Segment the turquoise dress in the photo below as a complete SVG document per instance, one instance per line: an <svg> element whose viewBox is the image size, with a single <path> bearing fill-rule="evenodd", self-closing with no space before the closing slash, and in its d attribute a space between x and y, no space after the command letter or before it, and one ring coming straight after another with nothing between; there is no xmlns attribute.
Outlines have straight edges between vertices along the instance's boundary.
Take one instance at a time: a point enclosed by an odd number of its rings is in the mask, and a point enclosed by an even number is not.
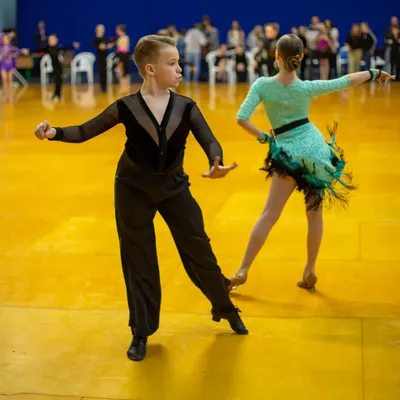
<svg viewBox="0 0 400 400"><path fill-rule="evenodd" d="M286 125L304 119L303 124L280 134L267 137L270 145L263 170L267 172L267 179L275 173L281 176L290 176L295 179L298 190L304 193L308 210L316 209L323 203L330 206L336 203L344 205L348 204L348 196L350 191L355 189L351 174L345 171L346 163L343 156L343 152L335 143L335 134L337 123L330 131L331 141L327 143L322 134L311 122L307 121L310 104L313 97L345 89L351 84L350 79L346 76L337 79L326 81L306 81L298 80L286 86L277 81L274 77L260 77L253 84L237 115L237 119L248 120L258 105L262 102L271 125L275 129L281 128Z"/></svg>

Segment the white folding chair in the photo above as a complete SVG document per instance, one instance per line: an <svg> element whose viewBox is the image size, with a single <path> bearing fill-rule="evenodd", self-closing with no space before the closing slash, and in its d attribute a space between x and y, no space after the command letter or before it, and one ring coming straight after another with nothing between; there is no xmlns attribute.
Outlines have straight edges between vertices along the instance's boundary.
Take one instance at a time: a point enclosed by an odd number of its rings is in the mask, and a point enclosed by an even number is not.
<svg viewBox="0 0 400 400"><path fill-rule="evenodd" d="M40 63L40 67L41 85L46 85L49 81L49 75L53 72L53 68L51 58L49 54L46 54L41 58Z"/></svg>
<svg viewBox="0 0 400 400"><path fill-rule="evenodd" d="M86 73L88 82L89 84L93 84L94 80L94 65L96 58L94 54L90 52L83 52L76 55L73 59L71 63L71 85L75 85L77 81L77 76L79 76L79 84L81 81L81 73Z"/></svg>

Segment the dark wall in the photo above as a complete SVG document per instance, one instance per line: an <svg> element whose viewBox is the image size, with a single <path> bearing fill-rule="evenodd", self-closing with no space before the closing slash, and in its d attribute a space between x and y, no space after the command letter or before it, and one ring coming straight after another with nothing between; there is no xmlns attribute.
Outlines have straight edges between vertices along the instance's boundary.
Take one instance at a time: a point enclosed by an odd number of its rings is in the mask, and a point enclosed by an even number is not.
<svg viewBox="0 0 400 400"><path fill-rule="evenodd" d="M169 23L175 23L178 28L189 28L192 24L201 20L202 14L210 15L213 22L219 29L221 41L226 41L226 35L232 20L237 19L247 34L254 25L269 22L280 22L282 33L288 33L293 25L309 24L312 15L319 15L321 19L330 18L335 22L340 31L340 41L342 45L353 22L368 21L382 46L383 34L389 24L390 16L399 11L394 0L386 1L381 8L376 2L371 6L364 0L340 1L332 2L311 0L307 2L290 0L282 1L256 1L252 4L248 1L209 0L189 1L178 0L174 1L155 0L151 1L119 0L47 0L18 0L17 22L20 46L33 48L33 34L39 20L45 20L48 31L57 33L62 44L68 44L75 40L81 42L82 50L90 50L90 42L94 34L94 27L98 22L106 25L107 35L114 35L114 29L117 24L126 24L132 43L132 50L137 39L146 34L153 33Z"/></svg>

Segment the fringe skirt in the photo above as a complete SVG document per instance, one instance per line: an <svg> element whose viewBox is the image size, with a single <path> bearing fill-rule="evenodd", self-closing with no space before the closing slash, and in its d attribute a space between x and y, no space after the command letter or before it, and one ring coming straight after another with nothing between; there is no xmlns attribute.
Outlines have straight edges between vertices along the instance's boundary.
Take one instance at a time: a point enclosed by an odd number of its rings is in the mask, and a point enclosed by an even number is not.
<svg viewBox="0 0 400 400"><path fill-rule="evenodd" d="M335 205L347 206L350 192L357 188L352 182L353 178L351 173L346 170L346 163L343 150L335 144L335 135L337 128L336 121L332 130L328 127L331 140L327 143L323 136L314 125L308 124L276 136L269 136L268 141L270 146L264 167L260 169L267 172L267 179L274 174L281 176L289 176L293 178L297 185L296 189L304 194L307 210L317 210L320 206L331 207Z"/></svg>

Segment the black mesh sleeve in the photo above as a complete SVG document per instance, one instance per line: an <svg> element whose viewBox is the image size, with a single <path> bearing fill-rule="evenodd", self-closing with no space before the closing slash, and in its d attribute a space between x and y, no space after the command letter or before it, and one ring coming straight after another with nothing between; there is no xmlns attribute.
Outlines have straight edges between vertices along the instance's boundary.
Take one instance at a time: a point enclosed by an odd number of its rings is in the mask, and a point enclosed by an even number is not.
<svg viewBox="0 0 400 400"><path fill-rule="evenodd" d="M80 125L61 128L56 127L56 136L49 140L73 143L81 143L93 138L105 132L120 123L117 102L114 102L101 113L92 119Z"/></svg>
<svg viewBox="0 0 400 400"><path fill-rule="evenodd" d="M196 104L193 104L190 113L189 123L190 125L190 129L198 142L199 143L209 159L210 167L212 166L214 162L216 157L220 157L220 164L223 165L223 154L222 149L219 143L213 134L208 124Z"/></svg>

